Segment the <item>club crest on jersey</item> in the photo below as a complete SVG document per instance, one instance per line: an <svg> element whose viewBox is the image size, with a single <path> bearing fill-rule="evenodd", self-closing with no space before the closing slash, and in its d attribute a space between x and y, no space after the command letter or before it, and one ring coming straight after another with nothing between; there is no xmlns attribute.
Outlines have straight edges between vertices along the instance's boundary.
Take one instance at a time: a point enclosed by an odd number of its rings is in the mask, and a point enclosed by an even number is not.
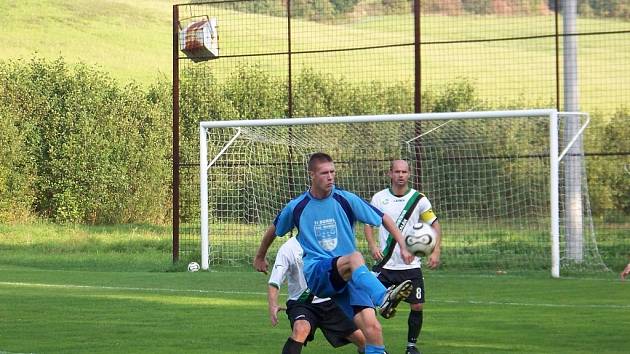
<svg viewBox="0 0 630 354"><path fill-rule="evenodd" d="M330 219L318 220L314 221L314 232L318 243L323 249L327 251L331 251L336 248L337 244L337 228L335 219L331 218Z"/></svg>

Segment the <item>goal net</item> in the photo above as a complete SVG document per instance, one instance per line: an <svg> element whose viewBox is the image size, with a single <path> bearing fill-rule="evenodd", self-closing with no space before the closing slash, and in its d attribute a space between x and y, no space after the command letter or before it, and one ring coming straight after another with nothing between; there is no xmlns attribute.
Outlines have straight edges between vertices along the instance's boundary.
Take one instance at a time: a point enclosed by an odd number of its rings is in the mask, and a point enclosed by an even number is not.
<svg viewBox="0 0 630 354"><path fill-rule="evenodd" d="M546 270L558 277L560 270L588 270L605 269L597 250L585 185L583 160L574 152L561 156L565 147L577 146L586 125L587 115L577 115L581 129L566 138L561 134L567 117L552 110L416 114L201 122L200 127L200 228L202 269L211 266L250 266L264 231L287 202L309 188L306 163L311 153L322 151L330 154L335 161L337 185L369 200L374 193L391 185L387 173L391 159L406 159L411 167L411 184L430 199L443 229L442 268L451 269L514 272L525 270ZM565 220L566 211L580 202L579 219L571 222L572 228L578 225L580 231L571 230ZM369 262L370 258L361 227L356 225L357 243ZM567 173L563 167L567 155L577 162L578 174ZM579 186L579 198L566 199L565 183ZM272 258L282 240L277 240L268 255ZM568 175L581 180L571 182ZM568 240L567 234L580 240Z"/></svg>

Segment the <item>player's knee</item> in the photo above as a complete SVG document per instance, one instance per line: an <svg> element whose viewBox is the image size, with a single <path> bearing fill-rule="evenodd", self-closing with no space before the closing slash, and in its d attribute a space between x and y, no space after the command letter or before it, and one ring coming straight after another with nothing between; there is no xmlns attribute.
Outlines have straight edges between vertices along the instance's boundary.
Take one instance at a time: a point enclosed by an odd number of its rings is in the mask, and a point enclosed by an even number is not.
<svg viewBox="0 0 630 354"><path fill-rule="evenodd" d="M364 329L366 333L365 334L366 337L374 337L374 336L379 334L382 332L382 328L380 323L375 317L374 321L369 321L366 325Z"/></svg>
<svg viewBox="0 0 630 354"><path fill-rule="evenodd" d="M412 311L422 311L423 309L423 304L419 303L417 304L411 304L410 307Z"/></svg>
<svg viewBox="0 0 630 354"><path fill-rule="evenodd" d="M353 269L355 269L365 264L365 261L361 253L355 251L349 255L349 260Z"/></svg>
<svg viewBox="0 0 630 354"><path fill-rule="evenodd" d="M292 336L294 340L298 341L299 342L304 342L310 333L311 327L309 322L304 320L299 320L294 323Z"/></svg>
<svg viewBox="0 0 630 354"><path fill-rule="evenodd" d="M365 346L366 342L365 337L362 331L360 330L356 330L356 331L352 333L348 339L352 342L358 346L356 347L362 348Z"/></svg>
<svg viewBox="0 0 630 354"><path fill-rule="evenodd" d="M353 271L359 267L365 264L363 257L360 252L354 252L347 255L338 258L336 265L337 270L341 277L345 280L349 279Z"/></svg>

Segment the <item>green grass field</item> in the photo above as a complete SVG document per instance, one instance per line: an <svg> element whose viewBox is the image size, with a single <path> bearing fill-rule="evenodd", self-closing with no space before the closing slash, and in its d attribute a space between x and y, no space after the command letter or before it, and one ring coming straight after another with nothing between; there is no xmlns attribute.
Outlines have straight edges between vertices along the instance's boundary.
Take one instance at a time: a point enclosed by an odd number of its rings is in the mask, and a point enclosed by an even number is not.
<svg viewBox="0 0 630 354"><path fill-rule="evenodd" d="M0 20L3 24L3 29L0 33L0 40L6 44L0 52L0 59L30 58L36 56L53 59L61 56L70 63L82 62L99 67L120 81L125 83L132 80L146 84L155 82L158 77L171 78L172 0L114 0L110 1L70 0L51 1L26 0L24 1L0 1Z"/></svg>
<svg viewBox="0 0 630 354"><path fill-rule="evenodd" d="M169 229L149 226L83 227L36 224L31 226L3 225L0 230L0 353L150 353L278 353L289 333L288 322L284 316L278 327L271 327L266 310L266 276L253 272L184 272L182 265L172 266L170 259ZM613 273L602 273L593 277L550 279L546 273L531 273L498 275L437 270L425 272L428 299L421 343L425 353L625 353L628 347L627 328L630 324L630 282L620 282ZM404 306L396 319L383 320L386 342L391 353L401 353L406 339L406 310ZM332 353L320 333L303 353ZM352 346L334 351L340 353L356 353Z"/></svg>
<svg viewBox="0 0 630 354"><path fill-rule="evenodd" d="M535 271L549 272L551 264L551 249L549 237L549 225L540 219L499 220L495 218L492 223L476 223L469 220L442 218L445 237L442 243L443 270L469 270L491 272L498 270L508 271L510 274ZM627 264L630 246L626 240L628 224L621 221L604 223L595 221L593 225L596 239L596 244L591 241L589 232L584 244L585 263L580 265L562 261L561 276L588 273L595 275L606 270L619 271ZM260 236L265 232L267 224L246 224L213 222L209 225L211 265L233 270L245 266L249 268L249 264L255 255ZM195 250L188 260L198 260L199 238L199 225L189 224L181 224L180 250ZM357 246L364 254L369 254L362 227L357 227ZM280 242L273 244L269 254L275 254ZM564 241L560 251L564 255ZM368 263L374 261L368 257Z"/></svg>
<svg viewBox="0 0 630 354"><path fill-rule="evenodd" d="M266 277L252 271L183 272L185 265L171 263L170 227L147 225L103 226L60 226L36 223L31 225L0 225L0 353L278 353L290 331L285 317L276 328L270 326L266 309ZM630 345L627 329L630 325L630 282L621 283L613 271L551 280L547 272L525 272L497 275L492 272L460 273L446 266L442 270L426 272L428 300L421 343L425 353L627 353ZM121 82L153 83L158 78L171 79L172 4L180 1L162 0L27 0L0 2L1 42L0 60L39 57L96 65ZM499 90L517 98L522 92L539 92L540 97L527 96L528 103L550 95L556 86L540 78L554 74L553 40L547 39L524 45L516 41L461 44L456 48L476 54L490 64L471 71L449 45L426 46L424 50L423 74L429 83L445 83L463 76L470 78L483 97ZM581 110L616 110L623 92L630 92L630 52L626 34L580 37ZM409 33L400 31L400 25L411 18L396 16L378 16L334 25L295 20L294 50L332 49L331 32L336 46L362 46L387 37L401 43L410 43ZM446 26L442 16L423 17L424 42L457 41L464 32L483 39L548 33L551 29L537 17L520 17L508 22L502 17L463 16ZM284 50L287 44L280 34L270 45L256 39L286 29L286 20L249 14L249 25L223 20L236 17L237 13L219 10L222 52L241 47L256 53L262 44L269 51ZM319 69L341 74L345 63L361 63L360 68L393 67L370 76L371 80L408 80L412 63L404 47L390 49L379 56L367 56L358 52L331 54ZM389 353L401 353L406 339L406 308L395 319L383 322ZM627 261L622 228L599 234L602 253L613 254L615 268ZM628 22L597 19L579 19L580 31L616 31L628 29ZM303 353L328 353L333 352L320 334ZM238 32L242 26L250 35L247 43L224 34ZM271 63L271 71L286 70L284 60ZM354 348L345 347L334 352L355 353Z"/></svg>

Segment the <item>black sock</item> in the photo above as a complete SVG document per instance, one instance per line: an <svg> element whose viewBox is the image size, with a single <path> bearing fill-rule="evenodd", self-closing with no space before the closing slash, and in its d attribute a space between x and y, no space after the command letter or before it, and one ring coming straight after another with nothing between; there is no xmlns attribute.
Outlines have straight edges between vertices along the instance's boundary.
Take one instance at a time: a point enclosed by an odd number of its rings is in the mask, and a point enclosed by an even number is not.
<svg viewBox="0 0 630 354"><path fill-rule="evenodd" d="M412 310L409 314L408 321L408 343L416 343L418 339L422 327L423 319L423 311L416 311Z"/></svg>
<svg viewBox="0 0 630 354"><path fill-rule="evenodd" d="M298 342L289 337L286 342L283 348L282 353L283 354L300 354L303 346L303 343Z"/></svg>

